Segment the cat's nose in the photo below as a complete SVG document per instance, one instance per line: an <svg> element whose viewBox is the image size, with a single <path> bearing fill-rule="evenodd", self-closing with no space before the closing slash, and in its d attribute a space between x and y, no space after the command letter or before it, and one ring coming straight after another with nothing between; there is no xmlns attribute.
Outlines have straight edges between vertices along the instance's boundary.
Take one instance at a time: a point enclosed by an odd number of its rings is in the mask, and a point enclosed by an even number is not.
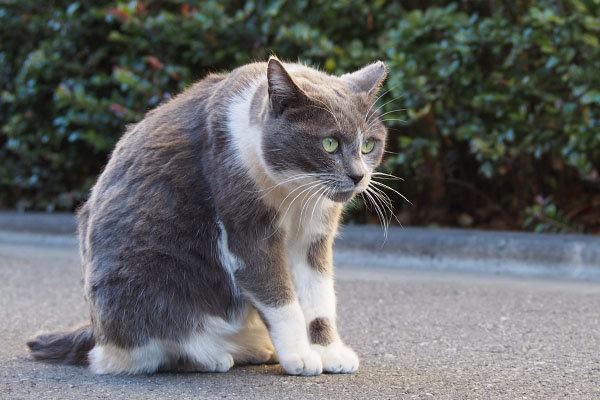
<svg viewBox="0 0 600 400"><path fill-rule="evenodd" d="M364 176L364 174L360 174L356 173L358 174L348 174L348 177L353 181L355 185L358 185L360 183Z"/></svg>

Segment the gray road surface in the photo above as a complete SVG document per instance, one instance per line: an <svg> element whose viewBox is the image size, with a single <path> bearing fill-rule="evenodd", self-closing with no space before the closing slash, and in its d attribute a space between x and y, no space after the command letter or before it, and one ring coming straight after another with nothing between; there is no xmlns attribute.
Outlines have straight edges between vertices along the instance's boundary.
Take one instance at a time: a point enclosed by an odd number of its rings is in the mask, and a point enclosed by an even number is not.
<svg viewBox="0 0 600 400"><path fill-rule="evenodd" d="M600 283L555 281L463 275L438 272L412 272L363 266L337 266L340 325L342 335L361 357L361 369L354 375L324 375L316 377L292 377L284 375L279 366L236 367L226 374L164 374L130 377L95 376L85 368L31 362L24 345L26 339L38 331L64 328L86 319L86 307L82 300L79 263L75 241L71 236L0 232L0 398L15 399L43 398L60 399L108 398L113 399L192 399L218 398L237 399L509 399L600 399Z"/></svg>

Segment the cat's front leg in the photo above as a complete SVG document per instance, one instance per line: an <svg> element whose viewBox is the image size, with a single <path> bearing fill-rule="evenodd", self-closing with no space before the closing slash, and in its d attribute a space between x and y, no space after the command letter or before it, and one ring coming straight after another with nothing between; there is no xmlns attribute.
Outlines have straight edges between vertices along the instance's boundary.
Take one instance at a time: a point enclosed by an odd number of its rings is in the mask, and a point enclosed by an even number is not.
<svg viewBox="0 0 600 400"><path fill-rule="evenodd" d="M311 348L306 332L304 316L296 295L287 267L283 242L278 236L272 238L248 244L250 235L245 235L244 242L232 241L231 245L235 253L243 255L240 267L235 270L235 278L246 297L258 311L266 325L279 359L280 364L287 373L294 375L319 375L323 369L320 355Z"/></svg>
<svg viewBox="0 0 600 400"><path fill-rule="evenodd" d="M312 348L320 354L323 364L323 371L333 373L351 373L357 371L359 364L359 360L355 352L341 341L336 324L336 301L333 278L333 265L331 243L331 238L321 237L311 243L306 253L300 252L298 259L292 261L292 275L297 292L297 295L303 311L306 323L306 327Z"/></svg>

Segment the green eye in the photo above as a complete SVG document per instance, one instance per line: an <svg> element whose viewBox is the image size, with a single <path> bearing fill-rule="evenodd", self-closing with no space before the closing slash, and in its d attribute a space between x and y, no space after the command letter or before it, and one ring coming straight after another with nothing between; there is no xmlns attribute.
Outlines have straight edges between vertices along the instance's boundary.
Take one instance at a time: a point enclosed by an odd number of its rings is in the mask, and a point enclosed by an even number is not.
<svg viewBox="0 0 600 400"><path fill-rule="evenodd" d="M370 153L373 150L375 143L373 139L367 139L363 141L361 148L361 152L364 154Z"/></svg>
<svg viewBox="0 0 600 400"><path fill-rule="evenodd" d="M322 144L324 148L328 153L332 153L335 152L338 147L339 144L337 139L332 137L330 137L322 140Z"/></svg>

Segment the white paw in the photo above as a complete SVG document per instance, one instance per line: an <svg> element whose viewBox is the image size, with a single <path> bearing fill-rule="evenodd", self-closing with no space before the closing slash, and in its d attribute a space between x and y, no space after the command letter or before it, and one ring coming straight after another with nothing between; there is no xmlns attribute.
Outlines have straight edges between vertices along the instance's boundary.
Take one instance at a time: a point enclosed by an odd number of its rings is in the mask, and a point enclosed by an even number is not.
<svg viewBox="0 0 600 400"><path fill-rule="evenodd" d="M336 342L327 346L313 345L311 347L320 354L323 366L323 371L330 373L353 373L358 369L359 363L358 357L352 349L340 342Z"/></svg>
<svg viewBox="0 0 600 400"><path fill-rule="evenodd" d="M283 355L280 355L279 360L281 366L288 374L295 375L305 375L307 376L318 375L322 373L323 369L321 358L319 354L307 348L303 353L291 353Z"/></svg>
<svg viewBox="0 0 600 400"><path fill-rule="evenodd" d="M226 372L233 366L234 362L232 355L228 353L225 353L219 357L206 362L202 363L202 367L199 369L203 372Z"/></svg>

